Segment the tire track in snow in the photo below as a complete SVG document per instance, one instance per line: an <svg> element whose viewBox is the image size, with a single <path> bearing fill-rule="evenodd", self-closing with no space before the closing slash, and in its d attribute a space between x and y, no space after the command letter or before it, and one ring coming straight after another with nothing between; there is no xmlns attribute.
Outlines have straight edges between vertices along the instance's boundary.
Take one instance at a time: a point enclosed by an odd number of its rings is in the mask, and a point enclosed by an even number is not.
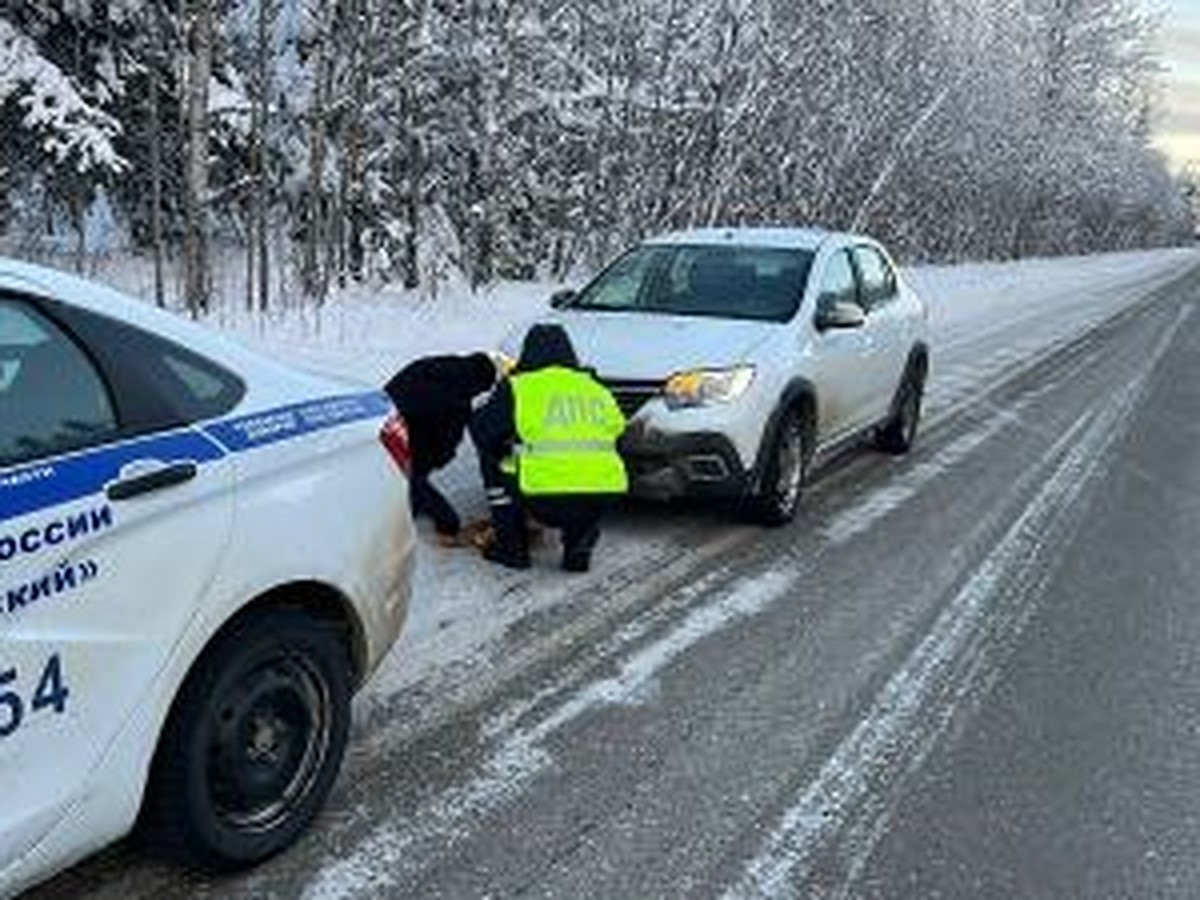
<svg viewBox="0 0 1200 900"><path fill-rule="evenodd" d="M643 645L624 662L615 676L588 682L529 727L511 727L481 766L482 771L468 782L447 791L415 813L408 825L382 825L359 844L349 856L325 868L303 895L308 900L333 900L394 890L413 877L468 831L469 823L501 807L520 794L528 783L553 765L553 754L543 746L548 738L586 714L604 706L642 703L660 672L689 648L734 622L761 611L784 595L795 573L777 568L751 579L738 580L714 602L697 608L667 634ZM525 703L502 718L506 723L521 718ZM683 590L679 599L686 600L700 590ZM495 733L505 727L494 723L484 731Z"/></svg>
<svg viewBox="0 0 1200 900"><path fill-rule="evenodd" d="M868 712L800 793L745 868L741 878L725 893L724 900L752 897L847 896L884 829L908 777L919 769L959 712L983 699L1036 608L1050 560L1076 526L1086 507L1085 489L1107 462L1108 451L1120 440L1158 365L1194 307L1183 306L1136 377L1109 398L1101 409L1084 413L1044 456L1045 465L1054 467L1038 494L940 615L926 637L884 687Z"/></svg>

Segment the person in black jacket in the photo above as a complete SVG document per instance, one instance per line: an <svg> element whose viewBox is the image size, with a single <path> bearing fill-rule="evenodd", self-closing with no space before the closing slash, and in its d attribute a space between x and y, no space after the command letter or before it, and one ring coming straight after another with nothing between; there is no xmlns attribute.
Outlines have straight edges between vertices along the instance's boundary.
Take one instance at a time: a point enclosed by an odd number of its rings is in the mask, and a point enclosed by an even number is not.
<svg viewBox="0 0 1200 900"><path fill-rule="evenodd" d="M455 455L472 412L473 399L492 389L497 380L498 368L490 356L483 352L465 356L444 355L420 358L407 365L386 384L385 390L407 424L412 455L412 469L410 479L410 498L414 516L427 515L433 520L437 534L444 543L451 544L457 539L461 526L460 518L453 506L429 480L431 474L449 463Z"/></svg>

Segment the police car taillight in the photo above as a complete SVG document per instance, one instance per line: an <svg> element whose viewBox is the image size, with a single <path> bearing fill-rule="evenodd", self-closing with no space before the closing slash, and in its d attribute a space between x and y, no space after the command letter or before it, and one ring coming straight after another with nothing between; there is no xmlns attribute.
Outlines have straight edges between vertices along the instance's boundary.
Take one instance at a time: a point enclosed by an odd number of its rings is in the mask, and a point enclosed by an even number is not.
<svg viewBox="0 0 1200 900"><path fill-rule="evenodd" d="M392 414L384 423L380 432L380 440L400 469L407 475L411 470L412 456L407 425L399 414Z"/></svg>

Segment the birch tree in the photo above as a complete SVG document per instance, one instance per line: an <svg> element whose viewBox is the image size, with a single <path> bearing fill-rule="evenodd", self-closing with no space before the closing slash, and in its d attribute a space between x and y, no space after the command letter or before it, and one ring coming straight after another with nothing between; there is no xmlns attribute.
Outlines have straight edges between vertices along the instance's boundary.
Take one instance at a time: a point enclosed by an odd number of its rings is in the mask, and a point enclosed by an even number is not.
<svg viewBox="0 0 1200 900"><path fill-rule="evenodd" d="M209 266L208 223L209 84L212 70L213 40L213 12L210 0L190 0L190 16L187 46L186 111L187 131L187 151L185 175L184 270L184 296L187 309L194 317L207 311L210 303L211 280Z"/></svg>

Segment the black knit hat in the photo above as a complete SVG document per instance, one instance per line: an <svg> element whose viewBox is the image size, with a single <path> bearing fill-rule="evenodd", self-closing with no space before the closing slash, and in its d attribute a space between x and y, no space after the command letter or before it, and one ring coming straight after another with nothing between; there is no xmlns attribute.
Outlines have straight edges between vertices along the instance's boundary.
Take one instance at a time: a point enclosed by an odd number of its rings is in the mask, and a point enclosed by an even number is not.
<svg viewBox="0 0 1200 900"><path fill-rule="evenodd" d="M567 332L560 324L535 324L530 329L523 342L517 370L527 372L534 371L553 366L560 366L570 368L579 368L579 362Z"/></svg>

